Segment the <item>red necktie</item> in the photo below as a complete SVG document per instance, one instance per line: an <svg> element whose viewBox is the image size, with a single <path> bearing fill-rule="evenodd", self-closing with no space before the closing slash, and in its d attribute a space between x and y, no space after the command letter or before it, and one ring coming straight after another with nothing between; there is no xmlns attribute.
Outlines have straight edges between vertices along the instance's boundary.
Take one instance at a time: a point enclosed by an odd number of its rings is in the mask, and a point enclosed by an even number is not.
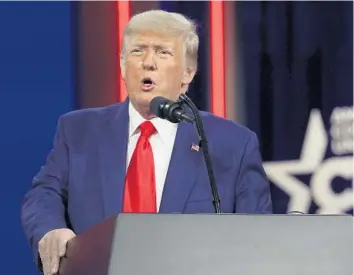
<svg viewBox="0 0 354 275"><path fill-rule="evenodd" d="M136 212L155 213L156 209L155 172L153 154L151 146L149 142L149 138L156 130L152 123L150 121L146 121L139 126L141 133L134 151L128 168L125 182L124 197L123 212Z"/></svg>

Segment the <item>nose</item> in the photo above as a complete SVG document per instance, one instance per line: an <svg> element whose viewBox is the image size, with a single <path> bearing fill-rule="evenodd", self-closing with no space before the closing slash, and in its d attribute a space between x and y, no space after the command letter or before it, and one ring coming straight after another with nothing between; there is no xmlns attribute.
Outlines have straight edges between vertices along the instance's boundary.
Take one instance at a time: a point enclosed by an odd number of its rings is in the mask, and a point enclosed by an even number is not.
<svg viewBox="0 0 354 275"><path fill-rule="evenodd" d="M155 53L151 50L149 50L144 57L142 64L144 70L156 70L157 66L156 67Z"/></svg>

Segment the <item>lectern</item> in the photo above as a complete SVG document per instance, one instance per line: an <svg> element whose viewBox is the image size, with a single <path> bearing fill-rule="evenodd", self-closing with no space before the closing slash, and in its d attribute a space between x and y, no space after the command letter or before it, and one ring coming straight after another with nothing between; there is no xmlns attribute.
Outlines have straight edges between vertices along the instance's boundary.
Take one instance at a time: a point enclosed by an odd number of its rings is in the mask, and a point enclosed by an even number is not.
<svg viewBox="0 0 354 275"><path fill-rule="evenodd" d="M60 275L250 275L353 275L353 217L348 215L246 215L224 214L121 214L116 217L110 218L71 240L68 244L67 256L61 261Z"/></svg>

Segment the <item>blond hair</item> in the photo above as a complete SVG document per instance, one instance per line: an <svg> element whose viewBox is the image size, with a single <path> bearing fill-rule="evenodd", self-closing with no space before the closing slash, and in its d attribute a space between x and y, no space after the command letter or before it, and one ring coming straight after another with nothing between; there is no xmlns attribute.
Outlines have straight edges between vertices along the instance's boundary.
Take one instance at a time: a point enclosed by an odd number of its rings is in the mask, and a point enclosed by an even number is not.
<svg viewBox="0 0 354 275"><path fill-rule="evenodd" d="M140 13L133 16L125 28L122 45L121 57L124 61L126 52L128 39L132 34L145 31L152 31L163 34L169 34L183 37L184 54L188 64L197 67L199 40L196 29L196 25L193 21L178 13L167 12L162 10L152 10Z"/></svg>

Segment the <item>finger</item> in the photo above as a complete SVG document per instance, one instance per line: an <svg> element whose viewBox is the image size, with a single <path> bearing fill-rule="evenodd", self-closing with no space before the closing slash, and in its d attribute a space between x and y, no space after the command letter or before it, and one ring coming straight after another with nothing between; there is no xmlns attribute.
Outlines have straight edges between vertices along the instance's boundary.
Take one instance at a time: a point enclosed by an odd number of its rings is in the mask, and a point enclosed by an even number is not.
<svg viewBox="0 0 354 275"><path fill-rule="evenodd" d="M49 258L46 253L47 252L42 252L41 254L40 252L41 263L42 261L43 274L46 275L51 274L49 273L50 269L48 267Z"/></svg>
<svg viewBox="0 0 354 275"><path fill-rule="evenodd" d="M68 240L66 239L64 239L60 241L58 245L59 257L63 257L65 255L66 251L66 247Z"/></svg>
<svg viewBox="0 0 354 275"><path fill-rule="evenodd" d="M40 256L42 263L43 271L44 275L49 275L50 273L50 258L49 254L50 250L50 243L48 240L44 240L44 241L45 242L41 243L39 251L40 252Z"/></svg>
<svg viewBox="0 0 354 275"><path fill-rule="evenodd" d="M59 263L59 257L58 244L59 240L58 238L54 238L51 243L50 250L50 270L51 274L55 274L57 272Z"/></svg>

